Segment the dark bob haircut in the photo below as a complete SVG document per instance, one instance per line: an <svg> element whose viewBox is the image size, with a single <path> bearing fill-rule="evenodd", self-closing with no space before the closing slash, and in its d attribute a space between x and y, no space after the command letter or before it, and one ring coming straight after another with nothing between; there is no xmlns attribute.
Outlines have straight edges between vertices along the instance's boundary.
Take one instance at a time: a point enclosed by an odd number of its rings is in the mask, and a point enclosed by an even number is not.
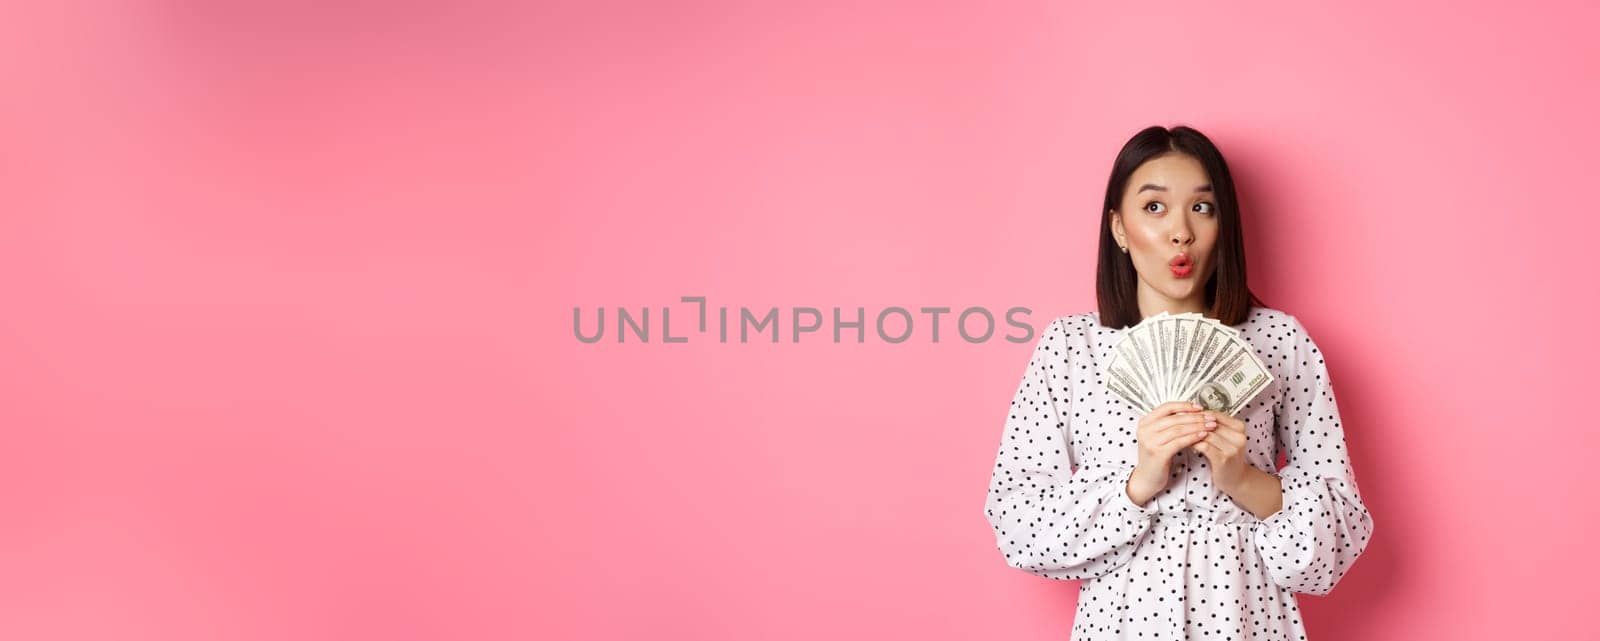
<svg viewBox="0 0 1600 641"><path fill-rule="evenodd" d="M1137 274L1130 255L1121 251L1112 234L1112 209L1121 210L1122 196L1132 173L1145 162L1164 154L1179 153L1195 158L1203 167L1212 183L1219 218L1218 239L1215 249L1216 270L1205 284L1206 315L1229 325L1240 325L1247 319L1254 305L1267 306L1248 289L1245 253L1239 207L1231 175L1221 153L1211 140L1195 129L1180 125L1169 129L1159 126L1146 127L1128 140L1114 161L1107 187L1102 215L1096 283L1098 308L1102 326L1126 328L1143 320L1137 301Z"/></svg>

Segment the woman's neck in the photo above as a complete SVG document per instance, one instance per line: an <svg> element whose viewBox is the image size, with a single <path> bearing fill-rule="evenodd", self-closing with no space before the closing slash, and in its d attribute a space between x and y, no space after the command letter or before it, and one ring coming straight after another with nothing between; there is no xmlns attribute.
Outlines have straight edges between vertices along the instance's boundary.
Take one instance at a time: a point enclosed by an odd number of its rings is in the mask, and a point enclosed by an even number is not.
<svg viewBox="0 0 1600 641"><path fill-rule="evenodd" d="M1148 318L1165 312L1170 315L1186 313L1197 313L1204 314L1209 310L1204 301L1204 290L1198 291L1195 296L1181 300L1171 299L1144 287L1140 287L1138 293L1138 302L1141 318Z"/></svg>

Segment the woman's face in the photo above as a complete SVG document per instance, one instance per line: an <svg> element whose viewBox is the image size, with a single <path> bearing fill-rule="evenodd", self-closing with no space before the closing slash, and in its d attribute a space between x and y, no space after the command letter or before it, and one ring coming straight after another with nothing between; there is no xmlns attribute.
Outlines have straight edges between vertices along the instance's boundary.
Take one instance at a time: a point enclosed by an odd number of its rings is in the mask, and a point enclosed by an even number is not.
<svg viewBox="0 0 1600 641"><path fill-rule="evenodd" d="M1127 248L1139 278L1139 297L1144 307L1196 310L1203 309L1204 285L1215 269L1214 250L1218 234L1218 212L1209 178L1199 161L1185 154L1169 153L1148 160L1133 172L1124 191L1120 207L1112 211L1112 231L1118 243ZM1188 268L1174 267L1172 260L1181 254L1187 257Z"/></svg>

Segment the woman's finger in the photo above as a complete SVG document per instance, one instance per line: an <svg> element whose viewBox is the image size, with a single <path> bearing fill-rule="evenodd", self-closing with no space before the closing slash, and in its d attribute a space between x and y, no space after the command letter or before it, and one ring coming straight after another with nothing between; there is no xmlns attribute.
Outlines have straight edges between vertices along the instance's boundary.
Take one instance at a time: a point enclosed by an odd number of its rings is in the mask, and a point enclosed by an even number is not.
<svg viewBox="0 0 1600 641"><path fill-rule="evenodd" d="M1214 418L1218 425L1220 430L1233 431L1243 434L1247 433L1245 425L1243 420L1228 414L1211 410L1207 410L1206 414Z"/></svg>
<svg viewBox="0 0 1600 641"><path fill-rule="evenodd" d="M1225 443L1234 450L1239 450L1243 448L1248 440L1247 436L1241 432L1233 430L1219 430L1213 433L1217 435L1207 440L1218 444Z"/></svg>
<svg viewBox="0 0 1600 641"><path fill-rule="evenodd" d="M1242 433L1246 432L1246 424L1244 419L1236 416L1226 415L1226 419L1231 425L1232 429L1236 430Z"/></svg>
<svg viewBox="0 0 1600 641"><path fill-rule="evenodd" d="M1247 434L1246 427L1244 421L1235 417L1229 415L1218 413L1213 415L1218 427L1218 431L1233 433L1243 437Z"/></svg>
<svg viewBox="0 0 1600 641"><path fill-rule="evenodd" d="M1196 429L1189 431L1185 431L1179 430L1163 437L1158 437L1157 442L1159 447L1165 448L1170 447L1175 449L1189 446L1206 438L1210 431L1205 429Z"/></svg>
<svg viewBox="0 0 1600 641"><path fill-rule="evenodd" d="M1180 401L1171 401L1155 406L1140 422L1154 423L1164 418L1176 415L1181 415L1203 411L1203 408L1199 407L1192 403Z"/></svg>
<svg viewBox="0 0 1600 641"><path fill-rule="evenodd" d="M1206 439L1208 445L1216 447L1225 452L1236 452L1242 450L1246 442L1244 437L1233 432L1226 432L1218 430Z"/></svg>
<svg viewBox="0 0 1600 641"><path fill-rule="evenodd" d="M1151 429L1155 435L1162 436L1176 429L1180 429L1192 425L1207 425L1208 421L1199 413L1193 414L1179 414L1166 417L1152 425Z"/></svg>
<svg viewBox="0 0 1600 641"><path fill-rule="evenodd" d="M1157 405L1150 413L1151 415L1160 416L1182 411L1195 411L1204 409L1197 404L1186 401L1170 401Z"/></svg>

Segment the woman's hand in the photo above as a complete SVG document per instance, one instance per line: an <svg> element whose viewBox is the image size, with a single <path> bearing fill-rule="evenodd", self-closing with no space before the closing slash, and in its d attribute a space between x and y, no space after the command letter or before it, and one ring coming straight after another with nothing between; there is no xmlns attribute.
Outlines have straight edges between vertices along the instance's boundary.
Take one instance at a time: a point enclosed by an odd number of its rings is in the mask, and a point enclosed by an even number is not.
<svg viewBox="0 0 1600 641"><path fill-rule="evenodd" d="M1203 410L1202 406L1190 402L1174 401L1158 405L1139 421L1137 431L1138 461L1127 485L1128 496L1134 503L1142 506L1166 487L1169 480L1171 459L1179 451L1201 441L1218 426L1216 421L1207 419L1206 414L1217 414Z"/></svg>
<svg viewBox="0 0 1600 641"><path fill-rule="evenodd" d="M1213 484L1222 492L1232 495L1242 486L1251 467L1245 456L1248 438L1244 420L1213 410L1206 410L1202 413L1217 424L1217 429L1205 434L1202 439L1192 445L1192 449L1206 457L1210 465Z"/></svg>

